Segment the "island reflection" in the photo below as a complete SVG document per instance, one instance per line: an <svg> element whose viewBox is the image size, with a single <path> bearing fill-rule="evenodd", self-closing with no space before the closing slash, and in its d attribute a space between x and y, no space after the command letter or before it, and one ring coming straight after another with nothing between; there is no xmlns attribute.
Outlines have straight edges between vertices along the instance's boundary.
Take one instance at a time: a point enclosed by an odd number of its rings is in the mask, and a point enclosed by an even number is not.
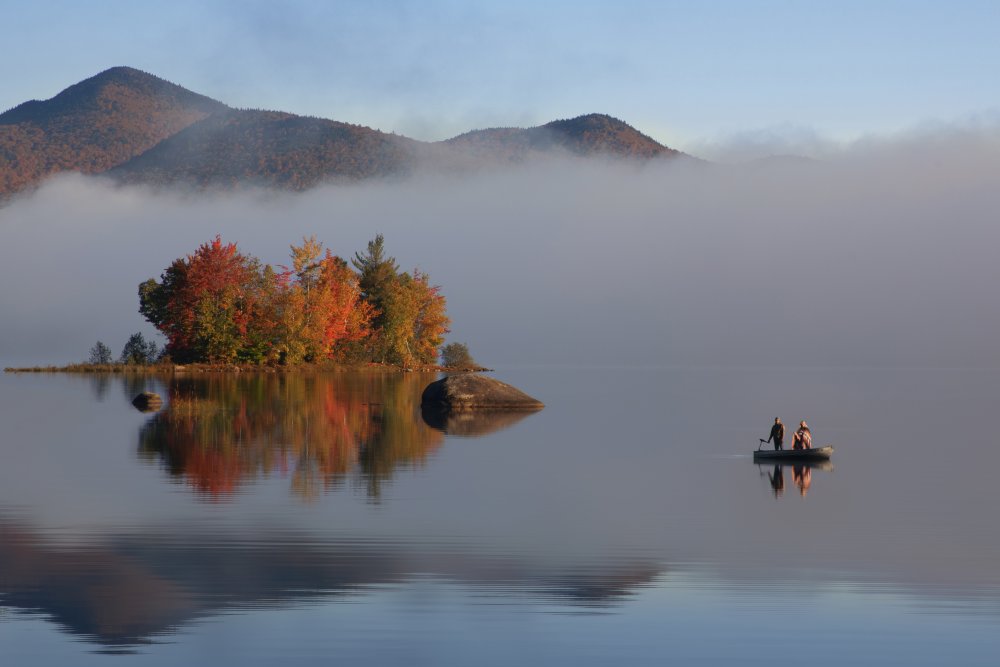
<svg viewBox="0 0 1000 667"><path fill-rule="evenodd" d="M360 480L369 498L379 498L382 484L399 468L421 465L444 441L443 431L430 427L421 417L419 404L422 390L434 377L420 373L353 372L349 373L218 374L177 375L168 383L166 407L145 423L140 432L138 450L142 459L161 463L170 476L184 481L205 499L222 500L232 496L249 481L276 476L289 478L291 491L303 499L311 500L352 480Z"/></svg>

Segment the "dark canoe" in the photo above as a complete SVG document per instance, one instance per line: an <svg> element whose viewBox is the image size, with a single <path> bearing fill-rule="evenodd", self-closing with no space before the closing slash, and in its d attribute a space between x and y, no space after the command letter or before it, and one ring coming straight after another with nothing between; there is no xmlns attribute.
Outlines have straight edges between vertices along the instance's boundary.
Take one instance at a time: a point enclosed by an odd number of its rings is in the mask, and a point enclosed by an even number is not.
<svg viewBox="0 0 1000 667"><path fill-rule="evenodd" d="M817 461L830 459L834 450L834 446L826 446L800 450L789 449L779 450L755 450L753 453L753 458L755 462L764 460L780 462L809 461Z"/></svg>

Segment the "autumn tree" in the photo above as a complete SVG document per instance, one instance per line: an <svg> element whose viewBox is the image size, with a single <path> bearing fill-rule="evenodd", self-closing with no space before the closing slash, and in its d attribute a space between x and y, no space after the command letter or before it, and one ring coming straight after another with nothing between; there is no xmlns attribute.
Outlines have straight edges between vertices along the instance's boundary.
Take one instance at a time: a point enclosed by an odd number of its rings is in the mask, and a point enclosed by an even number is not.
<svg viewBox="0 0 1000 667"><path fill-rule="evenodd" d="M178 361L232 362L254 350L245 344L254 338L254 327L259 326L261 277L263 273L259 261L241 254L235 244L223 244L219 235L214 240L201 245L192 255L174 261L161 276L161 283L151 279L139 285L140 311L168 340L167 349L172 358Z"/></svg>
<svg viewBox="0 0 1000 667"><path fill-rule="evenodd" d="M446 316L446 303L438 286L431 286L427 274L415 270L413 275L403 272L388 284L382 304L381 350L385 356L383 360L408 366L417 363L430 364L436 362L439 347L444 342L444 336L449 330L450 319Z"/></svg>
<svg viewBox="0 0 1000 667"><path fill-rule="evenodd" d="M322 244L310 236L299 246L291 245L292 269L283 275L281 282L285 291L282 303L280 346L286 362L312 361L341 358L348 344L365 339L370 333L370 324L376 309L363 299L358 277L348 266L346 261L327 250L324 255Z"/></svg>

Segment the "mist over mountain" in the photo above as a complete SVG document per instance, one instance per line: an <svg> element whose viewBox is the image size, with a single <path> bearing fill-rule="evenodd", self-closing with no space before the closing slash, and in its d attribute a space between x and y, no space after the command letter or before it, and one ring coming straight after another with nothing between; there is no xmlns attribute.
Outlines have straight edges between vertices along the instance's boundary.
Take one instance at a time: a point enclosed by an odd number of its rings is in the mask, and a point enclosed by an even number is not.
<svg viewBox="0 0 1000 667"><path fill-rule="evenodd" d="M159 185L178 183L206 187L263 186L294 190L304 190L324 182L340 178L355 180L407 173L415 167L415 140L380 132L366 127L279 112L247 110L228 110L210 116L184 129L111 172L112 176L123 182Z"/></svg>
<svg viewBox="0 0 1000 667"><path fill-rule="evenodd" d="M178 184L212 189L260 186L299 191L327 182L350 181L406 175L419 171L455 172L483 166L516 163L548 155L601 156L632 160L676 157L682 153L662 145L622 121L606 115L591 114L534 127L475 130L443 142L424 142L358 125L276 111L238 110L137 69L117 66L70 87L47 101L31 100L0 114L0 199L35 186L56 172L105 173L123 183L163 186Z"/></svg>

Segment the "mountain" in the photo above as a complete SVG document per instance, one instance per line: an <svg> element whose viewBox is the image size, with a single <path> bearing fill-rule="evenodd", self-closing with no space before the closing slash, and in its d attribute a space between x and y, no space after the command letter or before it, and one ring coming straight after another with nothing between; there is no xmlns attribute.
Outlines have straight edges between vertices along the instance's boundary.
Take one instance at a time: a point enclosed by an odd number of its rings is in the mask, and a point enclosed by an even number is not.
<svg viewBox="0 0 1000 667"><path fill-rule="evenodd" d="M303 190L323 182L340 179L355 180L409 173L415 166L415 141L360 126L279 112L246 110L228 110L208 117L180 131L139 156L110 171L110 175L124 182L160 185L181 183L203 187L233 187L241 185L262 185L284 189Z"/></svg>
<svg viewBox="0 0 1000 667"><path fill-rule="evenodd" d="M64 171L101 173L142 153L185 127L214 113L227 109L226 105L141 71L126 67L114 67L72 86L47 101L28 101L0 114L0 196L32 186L48 175Z"/></svg>
<svg viewBox="0 0 1000 667"><path fill-rule="evenodd" d="M161 186L179 183L198 187L227 188L256 185L300 191L324 182L406 175L421 170L454 172L485 165L523 162L546 154L567 154L586 157L598 155L641 160L682 155L677 151L664 146L622 121L606 115L592 114L530 128L498 128L473 131L442 142L423 142L365 127L276 111L238 110L137 69L116 66L70 87L47 101L31 100L0 114L0 199L37 185L47 176L64 171L108 175L122 182Z"/></svg>
<svg viewBox="0 0 1000 667"><path fill-rule="evenodd" d="M622 121L604 114L590 114L571 119L554 121L544 125L525 129L517 128L497 128L472 131L446 141L450 146L470 151L480 156L519 161L529 158L533 153L544 153L560 150L583 156L603 155L621 158L647 158L680 156L681 152L666 147Z"/></svg>

